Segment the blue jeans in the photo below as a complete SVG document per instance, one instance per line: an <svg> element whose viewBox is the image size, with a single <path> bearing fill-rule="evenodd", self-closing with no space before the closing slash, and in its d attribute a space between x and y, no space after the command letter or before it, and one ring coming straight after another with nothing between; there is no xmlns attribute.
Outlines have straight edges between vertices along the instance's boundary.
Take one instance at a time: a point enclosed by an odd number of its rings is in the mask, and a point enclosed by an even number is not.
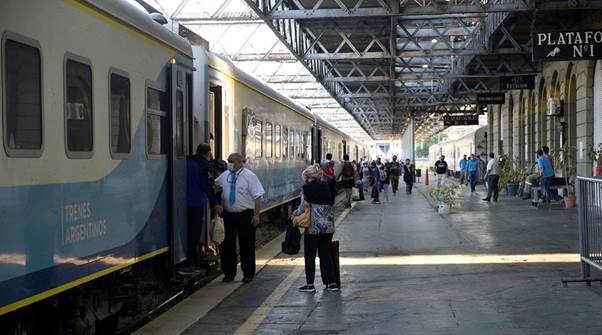
<svg viewBox="0 0 602 335"><path fill-rule="evenodd" d="M540 182L540 186L543 192L543 198L544 202L549 203L551 202L551 194L550 185L552 177L545 177L547 178L542 178Z"/></svg>
<svg viewBox="0 0 602 335"><path fill-rule="evenodd" d="M469 171L469 176L471 188L471 191L475 191L476 186L478 182L478 174L476 170L474 171Z"/></svg>

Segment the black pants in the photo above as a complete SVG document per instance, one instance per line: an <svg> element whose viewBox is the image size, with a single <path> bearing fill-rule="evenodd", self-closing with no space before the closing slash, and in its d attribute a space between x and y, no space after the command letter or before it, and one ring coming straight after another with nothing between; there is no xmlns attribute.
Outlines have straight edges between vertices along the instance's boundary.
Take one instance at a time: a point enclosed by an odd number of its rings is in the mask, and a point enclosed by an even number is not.
<svg viewBox="0 0 602 335"><path fill-rule="evenodd" d="M333 204L335 203L336 193L336 182L333 178L328 181L328 185L331 197L331 204Z"/></svg>
<svg viewBox="0 0 602 335"><path fill-rule="evenodd" d="M224 212L223 215L225 231L225 237L224 241L221 245L221 267L223 272L226 277L235 277L236 273L237 257L237 251L236 244L238 235L238 241L240 252L241 267L244 277L253 278L255 273L255 228L253 224L253 220L254 210L246 210L239 213Z"/></svg>
<svg viewBox="0 0 602 335"><path fill-rule="evenodd" d="M487 199L491 199L492 195L494 200L497 201L499 191L498 184L500 177L499 175L489 175L487 180L488 186L488 192L486 198Z"/></svg>
<svg viewBox="0 0 602 335"><path fill-rule="evenodd" d="M413 181L405 181L406 185L406 192L407 194L411 194L413 186Z"/></svg>
<svg viewBox="0 0 602 335"><path fill-rule="evenodd" d="M321 269L324 271L321 275L322 279L325 284L330 284L335 282L335 277L333 261L330 251L333 234L304 234L304 253L306 278L307 284L313 284L315 277L315 263L316 251L320 258Z"/></svg>
<svg viewBox="0 0 602 335"><path fill-rule="evenodd" d="M193 207L187 207L187 263L190 265L200 266L200 260L199 249L198 249L200 238L204 217L204 212L203 208Z"/></svg>
<svg viewBox="0 0 602 335"><path fill-rule="evenodd" d="M395 193L397 192L399 184L399 176L394 174L391 174L390 180L391 179L392 192Z"/></svg>

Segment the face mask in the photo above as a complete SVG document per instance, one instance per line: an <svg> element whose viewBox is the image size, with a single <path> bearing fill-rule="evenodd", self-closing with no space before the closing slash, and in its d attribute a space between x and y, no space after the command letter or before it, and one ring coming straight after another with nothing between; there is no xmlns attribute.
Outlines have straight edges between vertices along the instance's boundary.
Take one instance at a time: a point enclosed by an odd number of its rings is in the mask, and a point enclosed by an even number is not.
<svg viewBox="0 0 602 335"><path fill-rule="evenodd" d="M228 162L227 165L227 169L232 172L236 171L235 170L234 163L232 163Z"/></svg>

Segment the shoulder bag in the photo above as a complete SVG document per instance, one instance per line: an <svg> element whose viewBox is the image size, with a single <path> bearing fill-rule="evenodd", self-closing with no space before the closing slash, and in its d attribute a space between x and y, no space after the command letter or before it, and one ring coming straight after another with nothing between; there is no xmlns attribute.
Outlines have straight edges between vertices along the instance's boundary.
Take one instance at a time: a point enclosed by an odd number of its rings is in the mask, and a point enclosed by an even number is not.
<svg viewBox="0 0 602 335"><path fill-rule="evenodd" d="M301 214L293 216L292 220L294 226L306 229L310 227L311 225L311 206L309 202L305 201L304 207L304 211Z"/></svg>

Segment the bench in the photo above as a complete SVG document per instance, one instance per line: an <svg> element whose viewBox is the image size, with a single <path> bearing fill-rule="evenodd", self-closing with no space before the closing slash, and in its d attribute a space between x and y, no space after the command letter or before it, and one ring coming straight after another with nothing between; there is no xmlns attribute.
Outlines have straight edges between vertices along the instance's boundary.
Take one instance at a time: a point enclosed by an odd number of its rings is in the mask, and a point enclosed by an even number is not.
<svg viewBox="0 0 602 335"><path fill-rule="evenodd" d="M559 177L555 177L551 179L550 185L550 189L551 191L568 188L565 178ZM537 207L539 203L540 197L539 198L540 192L543 196L543 191L540 185L538 184L537 186L533 186L531 189L531 197L532 201L531 202L532 206Z"/></svg>

